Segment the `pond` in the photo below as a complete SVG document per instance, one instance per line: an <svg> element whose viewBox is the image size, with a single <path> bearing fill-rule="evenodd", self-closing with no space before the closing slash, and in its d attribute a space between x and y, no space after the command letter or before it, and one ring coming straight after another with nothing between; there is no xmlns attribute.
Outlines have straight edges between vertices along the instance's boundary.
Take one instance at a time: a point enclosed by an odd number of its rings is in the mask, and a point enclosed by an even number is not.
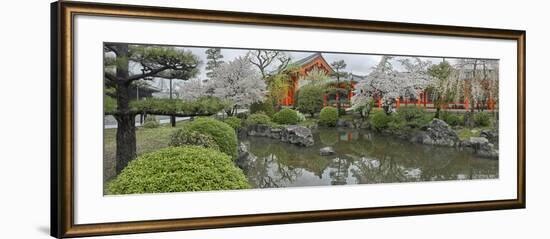
<svg viewBox="0 0 550 239"><path fill-rule="evenodd" d="M485 159L477 157L471 153L453 148L430 146L415 144L389 136L383 136L364 130L343 130L331 128L313 130L315 144L310 147L302 147L281 142L270 138L249 136L241 140L254 156L247 159L247 166L243 168L253 188L264 188L331 185L386 183L430 181L484 179L491 179L498 178L498 160ZM335 154L328 156L320 156L320 149L327 146L333 147Z"/></svg>

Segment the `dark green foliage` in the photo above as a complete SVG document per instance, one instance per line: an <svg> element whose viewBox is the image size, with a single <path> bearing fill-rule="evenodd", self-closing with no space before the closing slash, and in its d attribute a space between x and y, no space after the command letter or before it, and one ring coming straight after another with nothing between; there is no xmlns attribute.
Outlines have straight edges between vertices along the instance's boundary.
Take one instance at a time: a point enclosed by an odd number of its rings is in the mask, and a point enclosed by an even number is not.
<svg viewBox="0 0 550 239"><path fill-rule="evenodd" d="M213 70L218 67L225 61L221 60L223 59L223 55L221 53L221 49L219 48L210 48L205 51L205 52L207 56L207 61L205 70L207 71L206 74L209 78L213 77Z"/></svg>
<svg viewBox="0 0 550 239"><path fill-rule="evenodd" d="M147 116L144 123L143 122L143 127L146 128L156 128L160 126L160 122L156 118L154 115L150 115L148 116Z"/></svg>
<svg viewBox="0 0 550 239"><path fill-rule="evenodd" d="M104 111L105 113L114 112L117 110L117 102L115 98L109 96L105 96L104 99Z"/></svg>
<svg viewBox="0 0 550 239"><path fill-rule="evenodd" d="M196 131L202 134L208 135L212 137L214 141L219 145L220 151L236 159L237 153L237 137L234 129L227 124L218 120L210 118L196 118L194 121L190 122L185 125L186 128L192 131Z"/></svg>
<svg viewBox="0 0 550 239"><path fill-rule="evenodd" d="M189 145L201 146L206 148L210 148L215 150L219 150L219 146L215 141L210 135L202 134L196 131L189 130L189 129L184 127L184 128L178 130L173 133L171 137L169 145L175 147Z"/></svg>
<svg viewBox="0 0 550 239"><path fill-rule="evenodd" d="M250 107L250 113L252 114L260 112L262 112L269 116L269 117L273 117L273 116L275 113L274 104L273 106L272 100L268 99L263 102L259 102L253 103Z"/></svg>
<svg viewBox="0 0 550 239"><path fill-rule="evenodd" d="M149 193L176 192L220 190L245 189L250 187L246 178L243 172L233 164L230 157L213 149L209 149L197 146L185 146L183 147L171 147L145 154L130 162L126 168L112 181L107 184L107 194L126 194Z"/></svg>
<svg viewBox="0 0 550 239"><path fill-rule="evenodd" d="M372 117L372 123L373 127L377 130L380 130L388 128L389 124L392 120L392 116L386 114L385 112L381 111L376 111Z"/></svg>
<svg viewBox="0 0 550 239"><path fill-rule="evenodd" d="M229 117L228 116L225 120L224 118L224 122L230 126L235 130L240 130L238 129L242 128L241 119L237 117L233 116Z"/></svg>
<svg viewBox="0 0 550 239"><path fill-rule="evenodd" d="M347 114L346 110L344 108L340 108L338 111L338 115L342 116Z"/></svg>
<svg viewBox="0 0 550 239"><path fill-rule="evenodd" d="M194 101L183 101L179 99L167 99L149 98L144 100L134 101L130 102L130 108L137 112L156 112L159 114L187 114L191 115L208 114L213 114L218 112L226 107L226 104L217 98L213 97L202 97Z"/></svg>
<svg viewBox="0 0 550 239"><path fill-rule="evenodd" d="M444 111L440 113L440 119L445 121L448 124L452 126L464 125L464 116L459 114L452 113L447 111Z"/></svg>
<svg viewBox="0 0 550 239"><path fill-rule="evenodd" d="M480 113L476 113L474 117L475 123L478 126L489 126L491 122L491 118L489 114L485 112L478 112Z"/></svg>
<svg viewBox="0 0 550 239"><path fill-rule="evenodd" d="M338 118L338 112L336 108L329 106L327 106L322 109L319 116L319 124L332 127L336 126L336 125Z"/></svg>
<svg viewBox="0 0 550 239"><path fill-rule="evenodd" d="M300 89L297 95L296 100L295 106L300 112L309 114L312 116L320 111L323 107L324 100L323 96L325 92L322 85L316 84L309 84L300 88Z"/></svg>
<svg viewBox="0 0 550 239"><path fill-rule="evenodd" d="M293 125L297 124L300 120L298 113L294 110L287 108L285 108L274 114L273 118L273 122L280 124L289 125Z"/></svg>
<svg viewBox="0 0 550 239"><path fill-rule="evenodd" d="M424 112L423 110L416 108L418 107L412 106L414 107L399 107L401 108L397 109L397 113L399 116L401 118L408 122L410 122L418 119L421 118Z"/></svg>
<svg viewBox="0 0 550 239"><path fill-rule="evenodd" d="M391 130L402 130L406 129L407 126L410 126L410 122L408 125L408 122L403 118L395 114L393 114L389 116L390 120L387 124L387 128Z"/></svg>
<svg viewBox="0 0 550 239"><path fill-rule="evenodd" d="M271 119L269 116L262 112L258 112L250 115L245 122L246 127L247 126L259 124L264 124L266 125L271 124Z"/></svg>

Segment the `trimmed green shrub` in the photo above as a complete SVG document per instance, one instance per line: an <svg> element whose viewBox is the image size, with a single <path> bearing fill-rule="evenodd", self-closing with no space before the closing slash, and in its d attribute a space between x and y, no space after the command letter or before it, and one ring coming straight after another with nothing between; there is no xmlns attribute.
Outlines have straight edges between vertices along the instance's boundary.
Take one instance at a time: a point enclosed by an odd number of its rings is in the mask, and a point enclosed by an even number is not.
<svg viewBox="0 0 550 239"><path fill-rule="evenodd" d="M231 116L232 117L228 117L222 121L224 122L230 126L235 130L240 130L238 129L242 128L241 119L237 117Z"/></svg>
<svg viewBox="0 0 550 239"><path fill-rule="evenodd" d="M160 126L160 122L156 118L154 115L150 115L148 116L147 116L144 123L143 122L143 127L146 128L156 128Z"/></svg>
<svg viewBox="0 0 550 239"><path fill-rule="evenodd" d="M237 137L234 129L226 123L210 118L196 118L195 120L190 122L185 125L186 128L192 131L196 131L202 134L208 135L212 137L214 141L219 145L220 151L236 159L237 153Z"/></svg>
<svg viewBox="0 0 550 239"><path fill-rule="evenodd" d="M319 116L319 124L332 127L336 126L336 125L338 118L338 112L336 108L335 107L327 106L322 109Z"/></svg>
<svg viewBox="0 0 550 239"><path fill-rule="evenodd" d="M406 120L402 118L397 115L393 114L394 115L390 115L390 120L387 124L387 128L393 130L401 130L405 129L407 125L408 125Z"/></svg>
<svg viewBox="0 0 550 239"><path fill-rule="evenodd" d="M275 114L275 110L272 101L273 100L267 99L263 102L258 102L251 104L250 109L250 113L252 114L262 112L271 117Z"/></svg>
<svg viewBox="0 0 550 239"><path fill-rule="evenodd" d="M448 124L452 126L464 125L464 119L463 115L455 114L450 112L444 111L440 113L440 118Z"/></svg>
<svg viewBox="0 0 550 239"><path fill-rule="evenodd" d="M422 117L423 113L423 110L416 108L418 107L412 106L414 107L401 107L396 111L399 116L400 117L406 121L409 122L416 120Z"/></svg>
<svg viewBox="0 0 550 239"><path fill-rule="evenodd" d="M170 147L142 155L129 163L127 167L113 180L107 184L107 194L114 194L160 193L169 192L204 191L217 190L245 189L250 187L246 178L243 172L233 164L230 157L218 151L197 146L185 146L183 147Z"/></svg>
<svg viewBox="0 0 550 239"><path fill-rule="evenodd" d="M298 123L300 120L297 112L294 110L288 108L284 108L278 112L273 116L273 122L280 124L290 125L294 125Z"/></svg>
<svg viewBox="0 0 550 239"><path fill-rule="evenodd" d="M300 88L301 89L297 93L295 107L301 112L309 114L313 117L315 113L318 113L323 107L324 100L323 96L325 92L324 86L317 84L308 84Z"/></svg>
<svg viewBox="0 0 550 239"><path fill-rule="evenodd" d="M170 99L148 98L143 100L133 101L130 102L130 107L131 109L139 112L144 111L152 111L164 114L178 113L179 114L214 114L227 107L227 103L220 100L219 98L206 96L207 97L201 97L194 101L183 101L179 99Z"/></svg>
<svg viewBox="0 0 550 239"><path fill-rule="evenodd" d="M384 112L382 111L376 111L372 117L372 123L373 127L377 130L380 130L388 128L389 124L392 120L392 117Z"/></svg>
<svg viewBox="0 0 550 239"><path fill-rule="evenodd" d="M271 119L269 116L262 112L258 112L250 115L245 122L246 127L247 126L259 124L271 124Z"/></svg>
<svg viewBox="0 0 550 239"><path fill-rule="evenodd" d="M489 126L491 122L491 118L489 114L485 112L480 112L476 114L475 113L474 120L476 125L479 126Z"/></svg>
<svg viewBox="0 0 550 239"><path fill-rule="evenodd" d="M341 116L348 114L347 113L345 109L346 108L341 107L338 112L338 115Z"/></svg>
<svg viewBox="0 0 550 239"><path fill-rule="evenodd" d="M219 146L211 136L199 133L200 132L190 130L187 128L183 128L176 131L171 135L171 139L169 145L175 147L188 145L192 145L201 146L207 148L211 148L219 151Z"/></svg>

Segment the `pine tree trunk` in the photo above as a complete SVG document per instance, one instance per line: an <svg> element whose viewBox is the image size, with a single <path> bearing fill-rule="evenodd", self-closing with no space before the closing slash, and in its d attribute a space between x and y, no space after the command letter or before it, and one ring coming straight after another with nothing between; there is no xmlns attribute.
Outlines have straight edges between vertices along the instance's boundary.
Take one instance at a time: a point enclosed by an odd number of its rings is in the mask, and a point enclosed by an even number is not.
<svg viewBox="0 0 550 239"><path fill-rule="evenodd" d="M136 155L135 113L130 112L129 108L130 94L130 82L120 81L117 85L116 93L117 97L117 104L118 112L115 116L118 125L116 135L116 159L115 166L117 174L121 172L131 160L135 159ZM114 44L117 49L117 60L116 75L118 79L128 79L129 75L128 66L128 44Z"/></svg>

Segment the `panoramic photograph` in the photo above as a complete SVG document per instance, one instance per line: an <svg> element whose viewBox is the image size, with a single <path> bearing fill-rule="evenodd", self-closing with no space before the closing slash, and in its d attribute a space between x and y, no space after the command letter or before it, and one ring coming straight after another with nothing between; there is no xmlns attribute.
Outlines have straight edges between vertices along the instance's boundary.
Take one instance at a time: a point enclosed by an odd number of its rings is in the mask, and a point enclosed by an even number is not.
<svg viewBox="0 0 550 239"><path fill-rule="evenodd" d="M103 186L104 195L139 194L249 189L396 183L419 183L442 181L499 179L499 60L437 56L384 55L379 54L300 51L210 47L153 45L126 43L104 43L103 110Z"/></svg>

